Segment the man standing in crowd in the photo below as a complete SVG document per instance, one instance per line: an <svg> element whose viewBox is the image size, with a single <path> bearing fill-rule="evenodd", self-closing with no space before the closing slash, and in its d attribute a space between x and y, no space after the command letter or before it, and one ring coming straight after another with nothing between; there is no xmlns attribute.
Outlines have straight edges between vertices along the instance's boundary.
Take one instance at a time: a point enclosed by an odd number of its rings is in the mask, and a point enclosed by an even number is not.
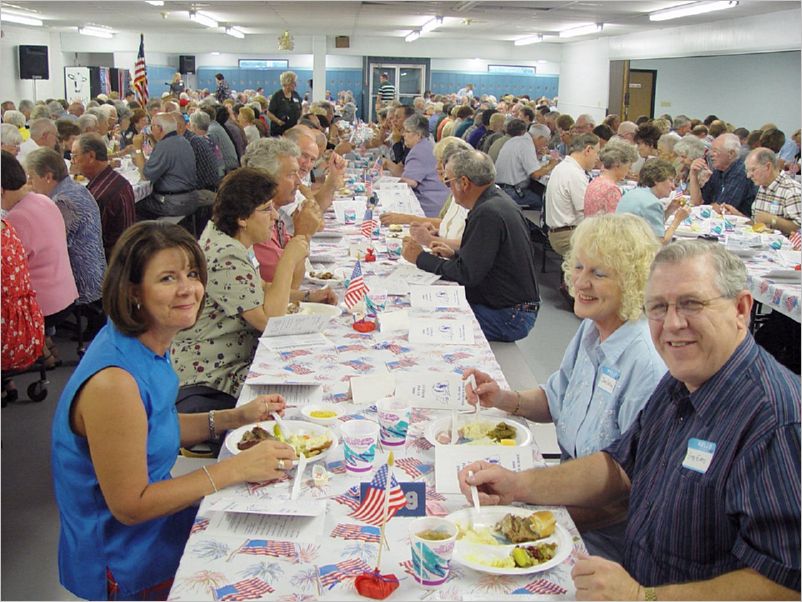
<svg viewBox="0 0 802 602"><path fill-rule="evenodd" d="M396 88L389 80L389 75L384 72L380 74L380 81L376 99L376 106L375 108L376 112L383 107L388 105L395 100Z"/></svg>
<svg viewBox="0 0 802 602"><path fill-rule="evenodd" d="M558 466L516 473L484 461L470 464L459 473L461 490L470 500L469 485L478 486L481 504L507 504L517 501L540 505L567 505L590 511L624 499L629 501L623 565L598 557L581 555L572 572L578 599L641 600L747 599L800 599L800 380L757 345L748 330L753 299L746 286L747 274L744 264L721 245L695 239L668 244L655 258L647 286L645 308L654 345L669 369L630 429L604 450Z"/></svg>
<svg viewBox="0 0 802 602"><path fill-rule="evenodd" d="M736 135L729 133L720 134L713 142L711 149L713 169L711 173L704 158L694 160L690 167L689 190L692 201L696 206L703 203L713 205L714 209L720 212L725 202L743 215L750 216L757 188L747 177L743 159L739 159L740 141ZM700 182L706 176L707 180L702 186Z"/></svg>
<svg viewBox="0 0 802 602"><path fill-rule="evenodd" d="M402 253L405 259L419 268L465 286L466 297L488 341L515 341L526 337L534 325L539 310L540 300L528 225L519 207L495 185L495 168L489 157L478 151L461 151L452 156L445 167L445 183L450 186L455 202L469 211L460 248L456 253L446 243L432 242L432 253L424 252L421 246L409 237L404 240Z"/></svg>

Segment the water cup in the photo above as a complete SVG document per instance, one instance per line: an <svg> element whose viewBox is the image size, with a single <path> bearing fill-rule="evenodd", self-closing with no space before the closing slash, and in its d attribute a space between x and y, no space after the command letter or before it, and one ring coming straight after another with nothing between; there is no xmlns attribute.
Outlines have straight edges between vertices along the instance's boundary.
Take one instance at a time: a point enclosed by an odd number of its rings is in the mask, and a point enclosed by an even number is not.
<svg viewBox="0 0 802 602"><path fill-rule="evenodd" d="M345 465L347 472L354 474L363 474L373 469L379 432L379 426L372 421L361 419L355 419L345 423L340 427L343 436Z"/></svg>
<svg viewBox="0 0 802 602"><path fill-rule="evenodd" d="M410 526L410 536L413 576L414 580L425 588L433 588L441 585L448 579L451 558L453 553L457 532L456 525L447 519L435 517L425 517L414 520Z"/></svg>
<svg viewBox="0 0 802 602"><path fill-rule="evenodd" d="M354 224L356 221L356 210L352 208L348 208L344 210L344 220L345 224Z"/></svg>
<svg viewBox="0 0 802 602"><path fill-rule="evenodd" d="M377 410L380 429L380 440L383 446L395 447L404 445L406 441L410 417L410 407L405 401L399 400L393 397L388 397L377 402Z"/></svg>
<svg viewBox="0 0 802 602"><path fill-rule="evenodd" d="M400 258L402 253L402 248L403 244L401 238L395 238L387 237L385 241L387 249L388 254L388 258L392 260L396 260Z"/></svg>

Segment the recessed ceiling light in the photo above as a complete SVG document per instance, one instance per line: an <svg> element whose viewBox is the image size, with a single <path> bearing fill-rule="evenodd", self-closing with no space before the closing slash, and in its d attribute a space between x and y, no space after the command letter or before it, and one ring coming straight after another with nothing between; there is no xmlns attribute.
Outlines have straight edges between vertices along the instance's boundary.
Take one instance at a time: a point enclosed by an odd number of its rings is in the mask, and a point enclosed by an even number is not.
<svg viewBox="0 0 802 602"><path fill-rule="evenodd" d="M649 14L650 21L661 21L706 13L735 7L739 4L738 1L718 1L714 2L700 2L688 4L654 12Z"/></svg>
<svg viewBox="0 0 802 602"><path fill-rule="evenodd" d="M603 28L603 24L594 23L565 30L559 32L559 38L568 38L587 35L595 33L601 32Z"/></svg>
<svg viewBox="0 0 802 602"><path fill-rule="evenodd" d="M404 38L405 42L412 42L416 40L420 37L420 32L416 30L412 31Z"/></svg>
<svg viewBox="0 0 802 602"><path fill-rule="evenodd" d="M10 12L6 9L3 9L2 16L2 20L5 21L19 24L35 26L43 26L43 21L37 18L17 13Z"/></svg>
<svg viewBox="0 0 802 602"><path fill-rule="evenodd" d="M437 16L439 17L435 17L424 24L421 28L421 33L426 33L435 29L439 27L443 24L443 17Z"/></svg>
<svg viewBox="0 0 802 602"><path fill-rule="evenodd" d="M543 34L538 34L536 35L530 36L516 40L514 42L514 46L521 46L539 43L543 41Z"/></svg>
<svg viewBox="0 0 802 602"><path fill-rule="evenodd" d="M93 26L85 26L77 28L80 34L90 36L102 38L109 39L113 38L114 33L112 30L105 28Z"/></svg>
<svg viewBox="0 0 802 602"><path fill-rule="evenodd" d="M237 28L232 26L233 27L226 27L225 32L226 34L239 39L244 39L246 34Z"/></svg>
<svg viewBox="0 0 802 602"><path fill-rule="evenodd" d="M219 25L217 21L211 17L202 13L195 11L190 11L190 19L204 26L211 28L217 28Z"/></svg>

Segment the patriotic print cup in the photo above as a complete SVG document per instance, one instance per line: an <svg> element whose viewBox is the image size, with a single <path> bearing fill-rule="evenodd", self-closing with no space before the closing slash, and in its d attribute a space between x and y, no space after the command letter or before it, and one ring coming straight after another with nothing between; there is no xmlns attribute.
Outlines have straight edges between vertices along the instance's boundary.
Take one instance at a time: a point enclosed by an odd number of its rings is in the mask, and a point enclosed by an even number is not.
<svg viewBox="0 0 802 602"><path fill-rule="evenodd" d="M410 417L410 406L405 402L392 397L388 397L377 402L377 411L380 429L380 440L383 446L395 447L404 445L406 441Z"/></svg>
<svg viewBox="0 0 802 602"><path fill-rule="evenodd" d="M340 426L343 437L345 466L347 472L359 474L369 472L373 469L379 433L379 428L377 424L371 421L362 419L354 419Z"/></svg>
<svg viewBox="0 0 802 602"><path fill-rule="evenodd" d="M450 569L450 563L456 541L457 527L453 522L442 518L432 517L417 518L410 526L410 537L413 577L417 583L426 588L437 587L447 581ZM434 532L449 536L445 539L425 539L426 535ZM420 537L421 533L425 537Z"/></svg>

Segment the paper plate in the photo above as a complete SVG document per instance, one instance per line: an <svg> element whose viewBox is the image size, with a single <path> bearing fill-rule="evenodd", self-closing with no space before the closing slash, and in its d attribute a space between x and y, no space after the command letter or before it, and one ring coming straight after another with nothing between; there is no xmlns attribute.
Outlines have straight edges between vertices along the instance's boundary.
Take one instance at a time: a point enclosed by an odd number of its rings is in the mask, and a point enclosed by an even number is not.
<svg viewBox="0 0 802 602"><path fill-rule="evenodd" d="M341 315L342 311L340 307L321 303L305 302L300 302L300 309L299 313L303 314L320 315L326 316L332 318Z"/></svg>
<svg viewBox="0 0 802 602"><path fill-rule="evenodd" d="M285 433L285 437L289 437L293 435L302 435L306 434L315 436L320 435L325 435L332 441L332 445L321 453L308 459L309 462L314 462L326 457L338 446L338 437L331 429L325 426L304 421L294 420L284 420L285 429L290 433ZM237 446L243 435L248 431L258 425L268 432L272 434L274 429L275 421L266 421L244 426L229 432L225 440L225 447L234 455L241 453ZM297 465L297 461L294 461L293 466Z"/></svg>
<svg viewBox="0 0 802 602"><path fill-rule="evenodd" d="M429 423L425 430L424 435L427 441L435 446L445 445L447 443L440 443L437 438L439 434L445 433L450 439L451 427L451 415L445 415ZM531 432L528 428L513 420L506 419L502 416L480 416L480 421L483 422L497 423L502 421L511 426L516 430L516 446L524 446L530 444L532 437ZM460 428L464 425L476 420L473 415L457 414L457 420ZM468 445L471 443L462 443Z"/></svg>
<svg viewBox="0 0 802 602"><path fill-rule="evenodd" d="M564 562L573 549L573 541L569 532L558 523L555 531L550 537L531 542L526 542L518 545L532 545L540 543L557 543L556 554L552 559L544 563L524 568L517 567L507 568L489 566L481 561L496 559L500 560L508 557L516 544L489 545L485 544L469 543L457 539L452 559L476 571L499 575L522 575L546 571ZM449 514L446 518L457 524L461 530L471 525L483 527L491 527L509 513L519 516L529 516L535 510L511 506L485 506L477 515L471 507Z"/></svg>

